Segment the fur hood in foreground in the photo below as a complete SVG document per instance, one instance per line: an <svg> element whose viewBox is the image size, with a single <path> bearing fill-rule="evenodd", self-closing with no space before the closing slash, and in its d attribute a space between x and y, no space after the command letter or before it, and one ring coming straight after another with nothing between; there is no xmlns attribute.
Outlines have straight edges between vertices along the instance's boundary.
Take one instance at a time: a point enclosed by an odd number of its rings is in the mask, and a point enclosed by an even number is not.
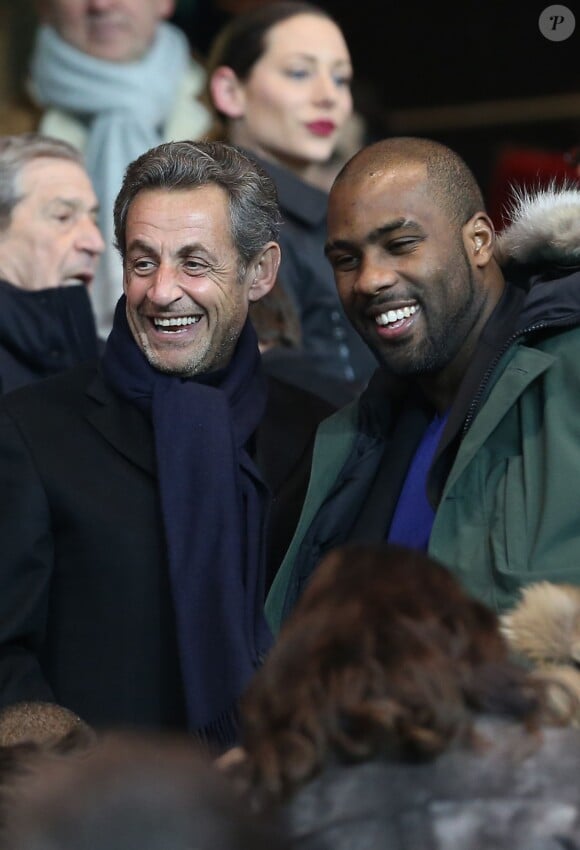
<svg viewBox="0 0 580 850"><path fill-rule="evenodd" d="M494 255L502 267L512 263L535 266L552 265L573 267L580 265L580 190L567 186L558 188L554 186L534 193L524 190L516 192L509 214L510 223L498 237Z"/></svg>
<svg viewBox="0 0 580 850"><path fill-rule="evenodd" d="M523 588L518 603L501 617L501 628L511 651L531 669L534 677L542 681L547 689L546 694L548 705L558 719L566 723L580 724L580 586L540 581Z"/></svg>

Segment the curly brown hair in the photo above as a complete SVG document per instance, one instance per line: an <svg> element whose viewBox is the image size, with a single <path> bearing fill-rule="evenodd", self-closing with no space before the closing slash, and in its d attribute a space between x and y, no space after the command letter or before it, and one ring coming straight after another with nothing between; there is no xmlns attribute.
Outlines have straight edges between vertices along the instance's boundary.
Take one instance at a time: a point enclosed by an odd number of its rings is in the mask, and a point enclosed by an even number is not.
<svg viewBox="0 0 580 850"><path fill-rule="evenodd" d="M244 788L252 790L258 804L280 799L318 772L331 758L350 763L379 756L395 759L433 758L454 741L469 745L474 715L481 713L502 715L523 721L531 728L537 724L542 706L542 693L510 659L494 612L467 595L449 570L422 553L393 546L374 547L351 544L335 550L323 559L260 672L256 675L243 700L241 711L245 760L234 769Z"/></svg>

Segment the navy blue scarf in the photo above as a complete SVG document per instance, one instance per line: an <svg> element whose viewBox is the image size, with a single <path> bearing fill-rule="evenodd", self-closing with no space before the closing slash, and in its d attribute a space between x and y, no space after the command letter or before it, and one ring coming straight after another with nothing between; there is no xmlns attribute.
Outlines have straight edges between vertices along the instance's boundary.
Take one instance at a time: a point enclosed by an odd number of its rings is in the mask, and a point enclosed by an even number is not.
<svg viewBox="0 0 580 850"><path fill-rule="evenodd" d="M272 641L263 615L267 490L247 450L264 412L267 391L253 325L246 322L229 365L225 369L187 379L164 374L153 368L137 345L128 326L124 295L117 304L112 332L108 338L102 364L105 379L119 395L149 413L153 424L161 501L184 687L190 730L209 741L225 747L236 738L236 702Z"/></svg>

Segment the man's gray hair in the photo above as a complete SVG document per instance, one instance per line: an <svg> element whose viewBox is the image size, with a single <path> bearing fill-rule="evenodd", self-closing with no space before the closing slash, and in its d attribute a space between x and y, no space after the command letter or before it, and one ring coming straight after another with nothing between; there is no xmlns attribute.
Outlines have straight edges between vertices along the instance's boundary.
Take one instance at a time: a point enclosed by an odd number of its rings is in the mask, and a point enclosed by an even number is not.
<svg viewBox="0 0 580 850"><path fill-rule="evenodd" d="M24 133L16 135L0 136L0 231L6 230L10 225L12 212L15 207L23 198L20 183L21 172L24 166L39 158L49 158L69 160L75 162L84 168L84 162L81 153L69 143L51 137L33 133Z"/></svg>
<svg viewBox="0 0 580 850"><path fill-rule="evenodd" d="M128 166L121 189L115 202L114 215L116 245L124 260L126 252L126 224L130 205L140 191L150 189L185 190L216 184L224 189L228 195L232 237L240 258L243 273L248 263L267 242L277 241L281 220L274 183L260 166L234 146L219 142L203 142L182 141L162 144L148 151Z"/></svg>

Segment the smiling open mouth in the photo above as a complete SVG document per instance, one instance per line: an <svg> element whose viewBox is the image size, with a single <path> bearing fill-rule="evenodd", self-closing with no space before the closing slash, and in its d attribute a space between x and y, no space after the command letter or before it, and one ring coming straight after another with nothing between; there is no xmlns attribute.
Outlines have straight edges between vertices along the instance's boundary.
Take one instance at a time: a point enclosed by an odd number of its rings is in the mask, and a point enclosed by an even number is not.
<svg viewBox="0 0 580 850"><path fill-rule="evenodd" d="M419 308L417 305L413 305L393 310L389 310L376 316L375 319L376 324L382 327L391 326L397 326L415 314Z"/></svg>
<svg viewBox="0 0 580 850"><path fill-rule="evenodd" d="M167 332L174 332L195 324L201 320L202 316L196 315L198 316L186 316L166 318L153 317L152 322L155 328Z"/></svg>

